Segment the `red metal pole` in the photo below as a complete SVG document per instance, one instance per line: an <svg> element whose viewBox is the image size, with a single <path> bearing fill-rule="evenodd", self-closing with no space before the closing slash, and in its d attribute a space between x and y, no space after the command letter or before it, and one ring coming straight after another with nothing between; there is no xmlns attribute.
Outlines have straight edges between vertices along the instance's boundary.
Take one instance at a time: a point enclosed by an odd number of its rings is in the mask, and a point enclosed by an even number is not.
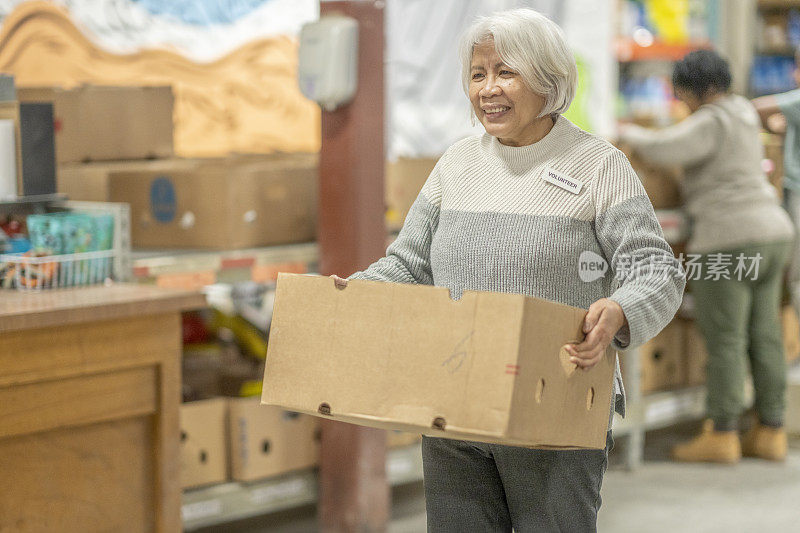
<svg viewBox="0 0 800 533"><path fill-rule="evenodd" d="M386 241L384 194L384 105L383 56L384 46L383 1L321 1L321 16L338 13L355 18L359 25L358 68L358 87L353 102L331 112L322 111L322 141L320 157L320 195L318 237L321 273L346 276L369 265L384 253ZM320 528L324 532L374 532L385 531L389 513L389 489L385 473L386 450L385 431L323 420L320 471L320 499L318 509Z"/></svg>

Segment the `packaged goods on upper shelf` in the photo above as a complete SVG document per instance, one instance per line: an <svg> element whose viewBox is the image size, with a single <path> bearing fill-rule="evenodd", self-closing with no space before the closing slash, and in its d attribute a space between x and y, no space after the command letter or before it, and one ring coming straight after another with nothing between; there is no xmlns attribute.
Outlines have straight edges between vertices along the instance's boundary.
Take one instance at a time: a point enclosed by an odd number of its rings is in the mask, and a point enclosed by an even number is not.
<svg viewBox="0 0 800 533"><path fill-rule="evenodd" d="M641 181L655 209L673 209L681 206L680 183L682 172L680 168L661 168L646 162L640 158L626 145L620 144L616 146L625 154Z"/></svg>
<svg viewBox="0 0 800 533"><path fill-rule="evenodd" d="M34 250L54 255L78 253L111 249L113 242L113 233L114 223L113 216L109 214L103 214L68 212L70 213L54 213L28 216L27 223L30 239Z"/></svg>
<svg viewBox="0 0 800 533"><path fill-rule="evenodd" d="M317 195L317 154L284 154L279 155L243 156L220 159L198 160L194 167L179 162L174 169L115 172L109 176L109 193L112 201L129 203L131 207L132 246L142 248L183 248L234 249L313 241L316 231Z"/></svg>
<svg viewBox="0 0 800 533"><path fill-rule="evenodd" d="M20 102L52 102L56 125L55 138L57 163L63 163L102 160L122 160L171 157L173 153L173 110L174 100L171 87L135 87L82 86L71 89L44 87L27 87L18 88Z"/></svg>
<svg viewBox="0 0 800 533"><path fill-rule="evenodd" d="M0 256L0 284L4 288L35 289L65 287L98 283L112 276L112 266L114 227L114 215L106 214L62 212L28 216L26 221L31 249L24 253L8 254Z"/></svg>

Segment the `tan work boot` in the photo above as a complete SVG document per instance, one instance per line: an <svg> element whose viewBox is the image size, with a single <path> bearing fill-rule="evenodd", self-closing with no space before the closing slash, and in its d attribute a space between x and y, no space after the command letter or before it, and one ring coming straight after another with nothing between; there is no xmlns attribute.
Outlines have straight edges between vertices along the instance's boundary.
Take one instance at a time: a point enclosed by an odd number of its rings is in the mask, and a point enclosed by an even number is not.
<svg viewBox="0 0 800 533"><path fill-rule="evenodd" d="M774 428L757 423L743 435L741 443L742 453L744 456L761 458L774 461L784 461L787 455L788 441L786 433L783 428Z"/></svg>
<svg viewBox="0 0 800 533"><path fill-rule="evenodd" d="M737 463L741 458L742 454L740 442L736 431L715 431L711 420L706 420L700 435L686 443L675 446L672 450L672 456L674 460L682 462L694 462Z"/></svg>

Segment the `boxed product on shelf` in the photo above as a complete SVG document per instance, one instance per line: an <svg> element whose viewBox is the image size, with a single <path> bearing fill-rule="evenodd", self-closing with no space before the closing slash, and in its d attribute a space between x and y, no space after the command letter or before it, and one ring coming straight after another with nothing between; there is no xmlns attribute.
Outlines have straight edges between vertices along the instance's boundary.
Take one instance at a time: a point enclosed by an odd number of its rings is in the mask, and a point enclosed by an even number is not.
<svg viewBox="0 0 800 533"><path fill-rule="evenodd" d="M60 164L57 169L57 191L67 195L70 200L93 201L106 202L111 201L110 186L110 176L116 172L133 172L146 171L167 172L179 169L190 169L199 165L198 160L188 159L168 158L170 159L151 159L116 161L96 161L84 163L74 163Z"/></svg>
<svg viewBox="0 0 800 533"><path fill-rule="evenodd" d="M402 226L408 212L438 160L438 158L400 158L386 164L385 193L387 209L386 214L387 229L392 230L399 230Z"/></svg>
<svg viewBox="0 0 800 533"><path fill-rule="evenodd" d="M783 140L781 135L764 134L763 138L765 163L764 169L770 182L776 190L781 199L783 196L783 179L784 175L783 166Z"/></svg>
<svg viewBox="0 0 800 533"><path fill-rule="evenodd" d="M798 316L793 306L787 305L781 309L782 334L785 356L787 362L793 362L800 358L800 322L798 322Z"/></svg>
<svg viewBox="0 0 800 533"><path fill-rule="evenodd" d="M258 398L229 398L228 402L229 414L229 439L231 478L238 481L247 481L276 476L293 471L314 467L319 463L319 435L318 420L314 417L293 412L288 412L276 407L261 405Z"/></svg>
<svg viewBox="0 0 800 533"><path fill-rule="evenodd" d="M135 87L86 86L67 89L48 87L18 88L20 102L51 102L57 127L55 133L57 163L80 162L94 160L113 160L159 158L167 158L173 156L173 111L174 99L171 87Z"/></svg>
<svg viewBox="0 0 800 533"><path fill-rule="evenodd" d="M227 401L224 397L181 404L180 409L180 482L182 487L186 488L223 482L228 479L227 422Z"/></svg>
<svg viewBox="0 0 800 533"><path fill-rule="evenodd" d="M681 207L680 180L682 171L678 168L661 168L644 161L625 145L617 146L625 154L634 170L640 179L655 209L669 209Z"/></svg>
<svg viewBox="0 0 800 533"><path fill-rule="evenodd" d="M188 248L233 249L312 241L315 237L318 187L316 154L294 154L280 156L244 157L201 161L191 170L179 165L175 170L114 172L110 178L110 196L112 201L129 203L131 207L132 244L136 248Z"/></svg>
<svg viewBox="0 0 800 533"><path fill-rule="evenodd" d="M407 446L420 442L421 438L421 433L416 433L393 430L387 430L387 447L391 449Z"/></svg>
<svg viewBox="0 0 800 533"><path fill-rule="evenodd" d="M686 385L691 386L703 385L706 381L706 365L708 358L708 353L704 338L698 329L696 323L692 320L681 320L683 331L683 356L685 364Z"/></svg>
<svg viewBox="0 0 800 533"><path fill-rule="evenodd" d="M0 285L4 288L31 289L47 289L94 284L99 283L112 276L112 264L116 253L113 249L115 220L113 215L108 213L56 212L54 213L28 215L26 221L30 249L22 253L0 255Z"/></svg>
<svg viewBox="0 0 800 533"><path fill-rule="evenodd" d="M182 391L183 401L188 402L211 398L221 395L220 386L220 377L224 364L224 360L220 344L216 342L184 345L183 349L182 366Z"/></svg>
<svg viewBox="0 0 800 533"><path fill-rule="evenodd" d="M640 377L640 389L643 394L680 387L686 385L686 369L684 359L683 327L679 320L675 320L669 324L655 337L639 347ZM624 379L628 379L626 369L623 365L622 370Z"/></svg>
<svg viewBox="0 0 800 533"><path fill-rule="evenodd" d="M340 291L328 277L279 274L262 392L263 403L355 424L462 439L549 448L601 448L605 446L616 354L610 348L600 363L588 370L578 370L561 347L570 342L581 341L585 310L518 294L466 291L453 300L446 288L353 280Z"/></svg>

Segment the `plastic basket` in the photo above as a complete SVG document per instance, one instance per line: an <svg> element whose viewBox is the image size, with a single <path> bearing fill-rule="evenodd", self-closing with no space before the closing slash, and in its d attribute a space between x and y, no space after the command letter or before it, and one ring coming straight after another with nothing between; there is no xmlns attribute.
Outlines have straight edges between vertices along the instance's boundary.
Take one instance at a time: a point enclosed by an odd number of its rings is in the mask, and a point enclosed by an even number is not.
<svg viewBox="0 0 800 533"><path fill-rule="evenodd" d="M115 254L114 249L70 254L42 256L38 257L20 254L0 254L0 284L5 288L24 290L39 290L83 286L102 283L112 278L113 261Z"/></svg>

